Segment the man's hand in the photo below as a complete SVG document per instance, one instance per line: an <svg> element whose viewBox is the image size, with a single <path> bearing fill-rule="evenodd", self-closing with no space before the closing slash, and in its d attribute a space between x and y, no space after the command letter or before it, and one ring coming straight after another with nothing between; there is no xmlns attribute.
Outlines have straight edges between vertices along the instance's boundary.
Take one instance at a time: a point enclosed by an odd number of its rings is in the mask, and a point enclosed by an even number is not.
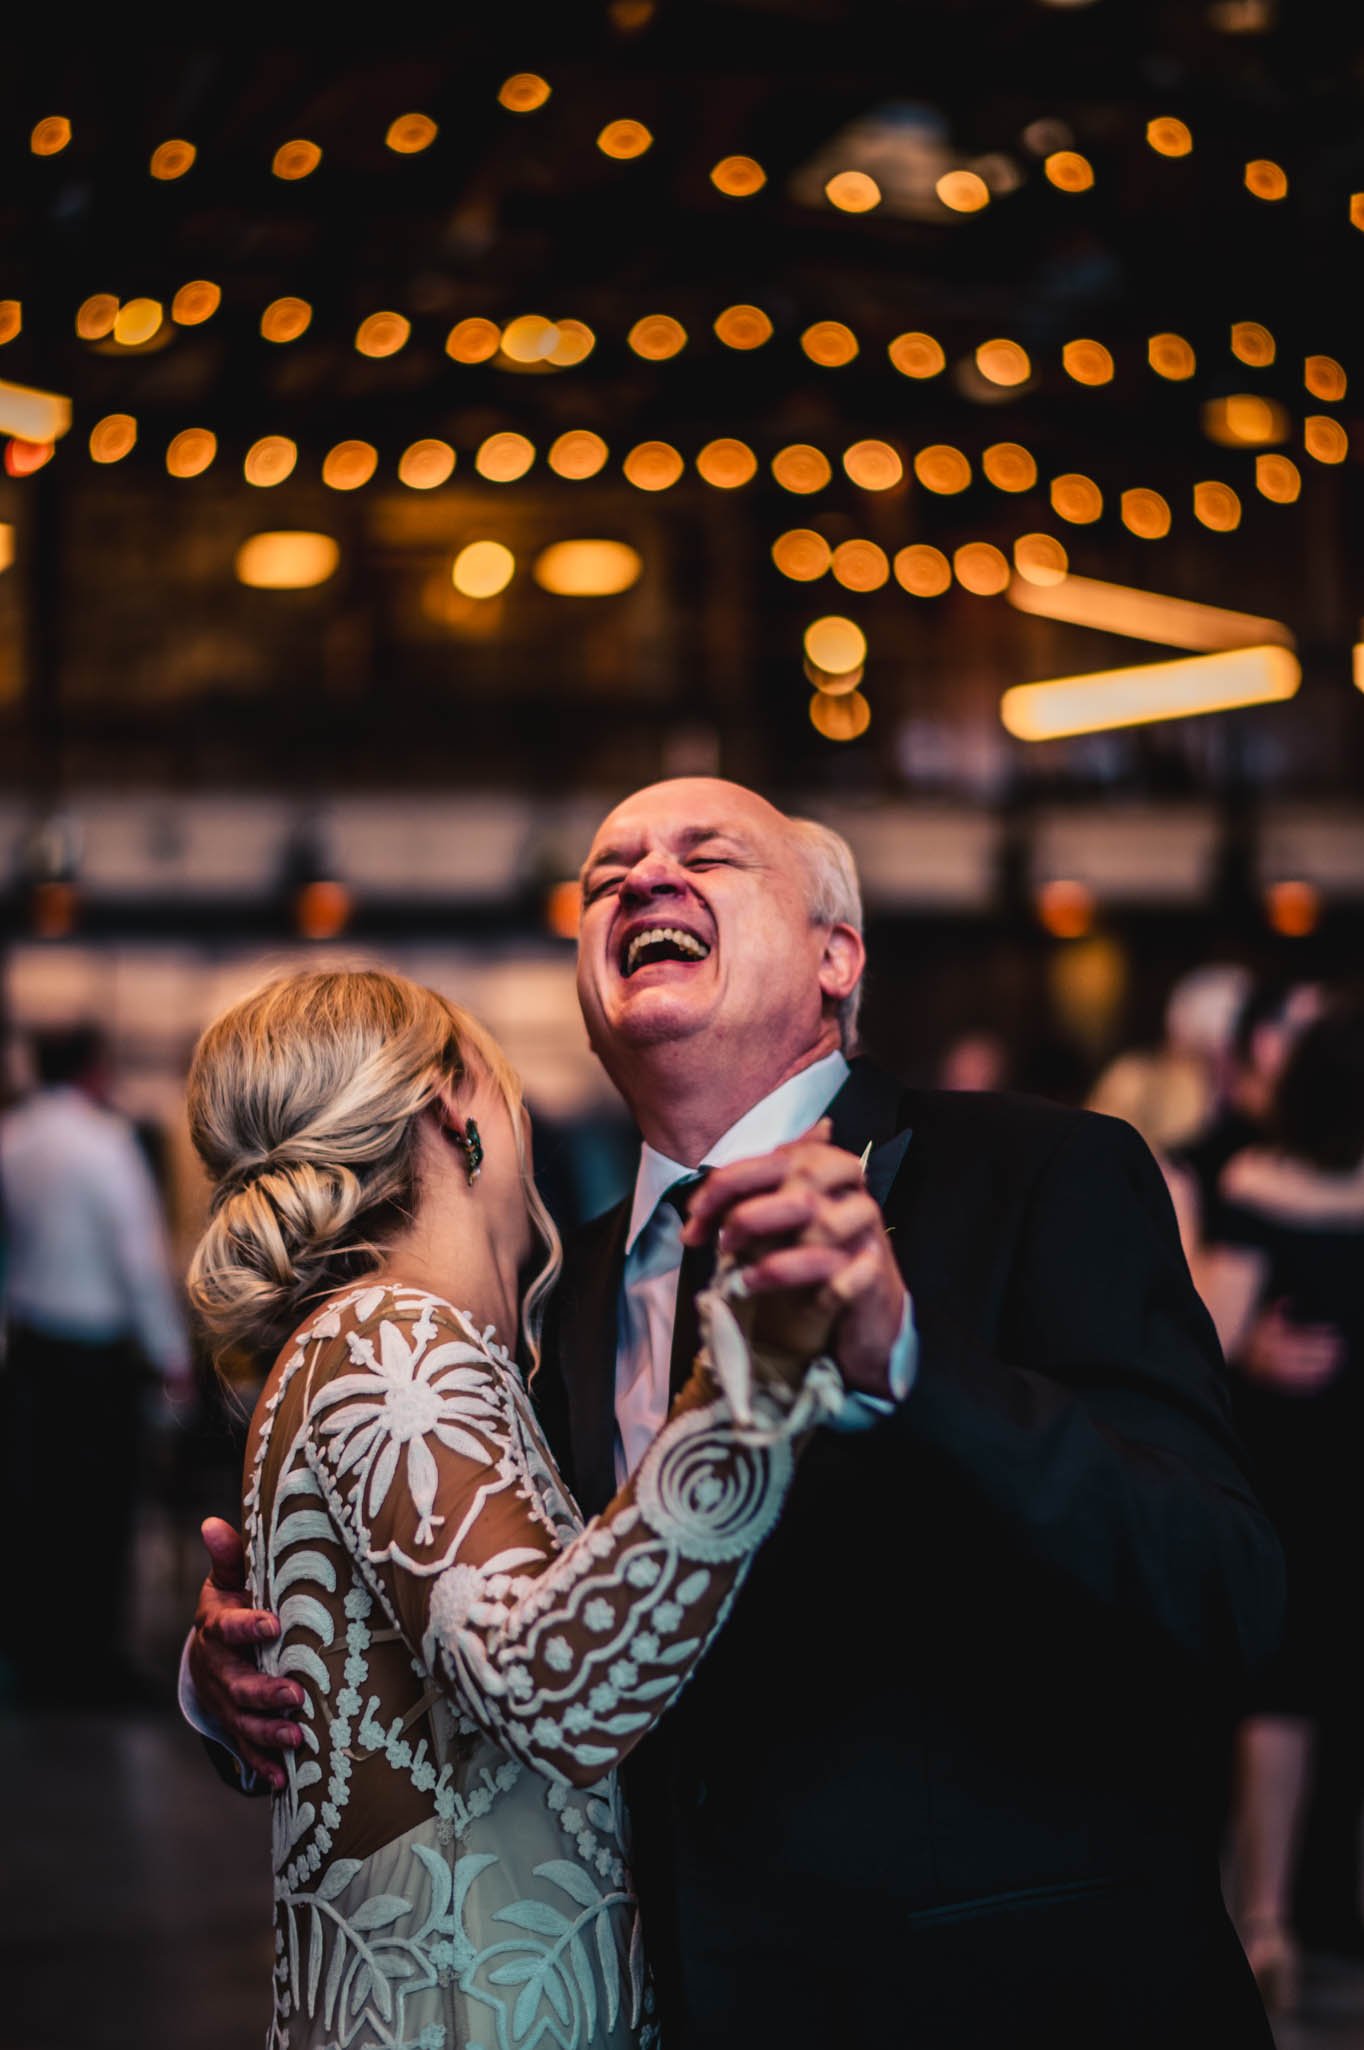
<svg viewBox="0 0 1364 2050"><path fill-rule="evenodd" d="M825 1118L803 1137L762 1156L712 1170L693 1196L683 1234L686 1245L714 1238L743 1263L743 1276L751 1295L813 1289L834 1318L830 1348L850 1389L889 1397L888 1367L908 1298L876 1202L867 1192L860 1160L829 1143L830 1123Z"/></svg>
<svg viewBox="0 0 1364 2050"><path fill-rule="evenodd" d="M212 1567L201 1588L189 1656L190 1671L198 1701L207 1715L220 1726L236 1755L278 1790L286 1781L278 1753L296 1747L302 1738L294 1714L304 1701L302 1689L293 1681L260 1673L252 1648L279 1638L280 1624L272 1613L251 1608L247 1601L244 1551L239 1533L223 1519L208 1518L200 1528Z"/></svg>
<svg viewBox="0 0 1364 2050"><path fill-rule="evenodd" d="M1345 1348L1342 1334L1334 1325L1297 1323L1288 1316L1286 1303L1281 1300L1267 1307L1250 1327L1239 1362L1252 1378L1283 1393L1310 1396L1335 1378L1344 1362Z"/></svg>

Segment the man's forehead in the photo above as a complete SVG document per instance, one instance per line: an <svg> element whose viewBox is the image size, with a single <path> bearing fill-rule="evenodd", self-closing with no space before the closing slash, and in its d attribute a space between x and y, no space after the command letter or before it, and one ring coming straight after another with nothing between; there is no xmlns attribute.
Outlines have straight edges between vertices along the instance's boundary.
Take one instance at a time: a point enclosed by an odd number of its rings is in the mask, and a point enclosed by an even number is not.
<svg viewBox="0 0 1364 2050"><path fill-rule="evenodd" d="M590 858L598 858L603 850L647 840L652 837L698 839L704 836L727 834L743 837L785 828L784 816L756 792L721 779L688 778L651 786L632 794L606 816L593 839Z"/></svg>

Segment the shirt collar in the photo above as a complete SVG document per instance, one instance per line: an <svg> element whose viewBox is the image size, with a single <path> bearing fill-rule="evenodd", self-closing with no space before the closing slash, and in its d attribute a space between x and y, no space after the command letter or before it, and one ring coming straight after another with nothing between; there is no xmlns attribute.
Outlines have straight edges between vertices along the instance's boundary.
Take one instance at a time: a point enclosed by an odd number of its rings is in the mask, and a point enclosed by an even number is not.
<svg viewBox="0 0 1364 2050"><path fill-rule="evenodd" d="M851 1071L843 1053L835 1050L789 1078L743 1114L707 1151L702 1167L718 1167L771 1150L797 1137L817 1120L840 1090ZM646 1142L642 1145L625 1247L628 1257L668 1188L679 1180L700 1172L670 1159Z"/></svg>

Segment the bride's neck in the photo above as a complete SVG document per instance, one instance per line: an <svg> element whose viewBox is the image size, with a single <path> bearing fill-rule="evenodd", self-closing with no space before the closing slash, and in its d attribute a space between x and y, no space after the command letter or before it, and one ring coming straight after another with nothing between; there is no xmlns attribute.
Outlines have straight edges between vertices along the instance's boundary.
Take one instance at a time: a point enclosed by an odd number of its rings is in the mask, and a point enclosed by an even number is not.
<svg viewBox="0 0 1364 2050"><path fill-rule="evenodd" d="M463 1176L444 1174L424 1176L420 1200L410 1223L387 1241L375 1279L422 1289L444 1298L482 1323L494 1323L502 1342L514 1349L519 1327L521 1250L526 1231L524 1215L503 1214L507 1207L464 1185Z"/></svg>

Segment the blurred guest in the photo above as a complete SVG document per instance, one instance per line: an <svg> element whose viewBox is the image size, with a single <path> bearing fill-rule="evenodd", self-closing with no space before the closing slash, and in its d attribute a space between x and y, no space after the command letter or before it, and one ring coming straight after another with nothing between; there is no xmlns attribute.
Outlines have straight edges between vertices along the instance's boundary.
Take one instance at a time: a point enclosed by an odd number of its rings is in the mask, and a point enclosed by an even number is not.
<svg viewBox="0 0 1364 2050"><path fill-rule="evenodd" d="M1263 1138L1277 1084L1296 1039L1321 1011L1325 998L1320 984L1264 981L1247 987L1224 1056L1213 1076L1217 1100L1204 1130L1180 1152L1179 1160L1193 1178L1200 1213L1202 1238L1208 1242L1220 1238L1217 1214L1219 1179L1231 1157Z"/></svg>
<svg viewBox="0 0 1364 2050"><path fill-rule="evenodd" d="M949 1043L940 1056L936 1080L939 1087L950 1090L971 1092L1004 1090L1010 1087L1013 1062L1008 1045L1000 1035L988 1029L972 1029L961 1033Z"/></svg>
<svg viewBox="0 0 1364 2050"><path fill-rule="evenodd" d="M40 1034L33 1046L38 1088L0 1119L0 1201L7 1252L5 1277L7 1504L17 1532L42 1534L41 1543L25 1544L23 1572L13 1579L8 1615L21 1700L38 1705L48 1696L69 1701L69 1590L88 1569L89 1534L97 1539L105 1589L83 1620L81 1698L118 1702L140 1691L125 1648L143 1382L150 1368L161 1376L169 1402L182 1407L191 1392L189 1343L170 1265L156 1189L130 1125L107 1105L107 1049L96 1027L81 1026Z"/></svg>
<svg viewBox="0 0 1364 2050"><path fill-rule="evenodd" d="M1239 1734L1235 1832L1243 1936L1251 1962L1271 2005L1290 2006L1295 1993L1298 1945L1292 1919L1292 1885L1317 1730L1323 1719L1341 1721L1354 1730L1354 1756L1359 1759L1363 1704L1351 1620L1364 1552L1364 1515L1357 1478L1364 1439L1364 1010L1354 1005L1329 1011L1303 1032L1284 1066L1270 1109L1267 1140L1236 1152L1220 1172L1217 1191L1218 1242L1203 1264L1204 1294L1235 1372L1240 1419L1267 1506L1283 1537L1288 1567L1288 1620L1281 1652ZM1359 1777L1342 1834L1352 1853L1352 1895L1358 1896Z"/></svg>

